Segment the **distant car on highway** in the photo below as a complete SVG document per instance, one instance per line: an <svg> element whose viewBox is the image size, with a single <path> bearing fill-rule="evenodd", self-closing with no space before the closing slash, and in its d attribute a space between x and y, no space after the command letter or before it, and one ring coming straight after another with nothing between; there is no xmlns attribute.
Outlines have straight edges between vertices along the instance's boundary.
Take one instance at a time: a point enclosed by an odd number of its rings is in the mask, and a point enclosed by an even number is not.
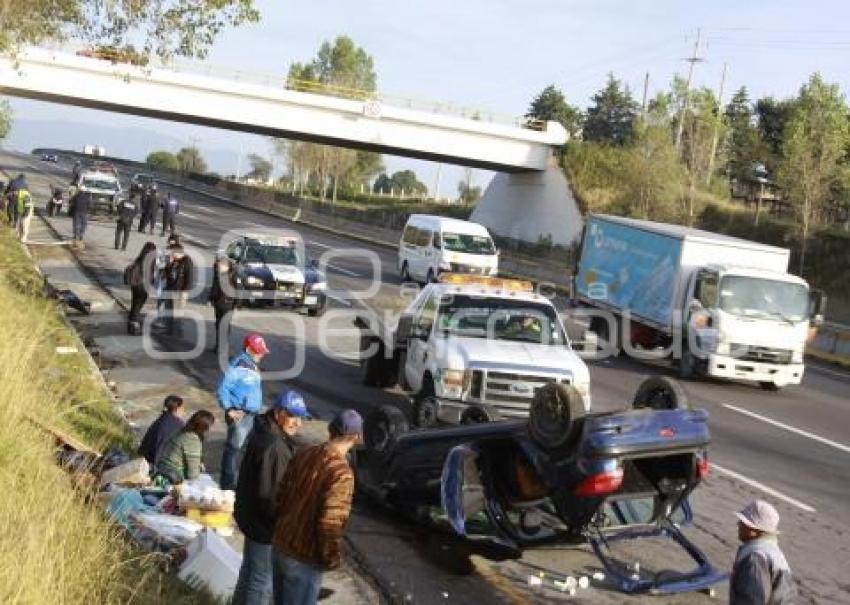
<svg viewBox="0 0 850 605"><path fill-rule="evenodd" d="M276 236L264 234L245 234L230 242L220 254L230 259L235 265L236 286L240 291L240 303L255 306L285 306L306 310L310 316L319 316L324 313L327 303L326 292L327 288L326 275L305 258L303 244L297 236Z"/></svg>
<svg viewBox="0 0 850 605"><path fill-rule="evenodd" d="M132 176L130 183L130 194L142 194L149 191L154 192L157 190L157 183L152 175L145 173L137 173Z"/></svg>
<svg viewBox="0 0 850 605"><path fill-rule="evenodd" d="M58 161L58 156L55 154L53 154L46 153L41 155L40 159L41 161L57 163Z"/></svg>

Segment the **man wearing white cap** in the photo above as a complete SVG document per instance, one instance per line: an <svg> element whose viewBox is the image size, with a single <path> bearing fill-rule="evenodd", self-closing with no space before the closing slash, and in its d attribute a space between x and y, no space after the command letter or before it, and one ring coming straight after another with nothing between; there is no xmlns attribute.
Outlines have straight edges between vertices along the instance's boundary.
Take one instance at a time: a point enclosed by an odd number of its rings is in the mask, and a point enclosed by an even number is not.
<svg viewBox="0 0 850 605"><path fill-rule="evenodd" d="M738 513L738 536L742 543L737 552L730 579L730 605L787 605L794 602L796 597L796 589L790 568L777 542L779 518L779 514L772 505L762 500L755 500Z"/></svg>

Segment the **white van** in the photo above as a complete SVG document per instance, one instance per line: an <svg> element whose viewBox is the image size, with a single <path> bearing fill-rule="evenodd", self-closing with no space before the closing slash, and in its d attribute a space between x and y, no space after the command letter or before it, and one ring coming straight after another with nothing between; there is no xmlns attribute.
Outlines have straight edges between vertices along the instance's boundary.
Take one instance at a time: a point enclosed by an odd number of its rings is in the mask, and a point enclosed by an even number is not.
<svg viewBox="0 0 850 605"><path fill-rule="evenodd" d="M415 280L422 282L434 282L441 272L465 273L489 276L495 276L498 272L498 252L487 229L481 225L472 222L438 216L413 214L408 219L399 244L398 267L403 281Z"/></svg>

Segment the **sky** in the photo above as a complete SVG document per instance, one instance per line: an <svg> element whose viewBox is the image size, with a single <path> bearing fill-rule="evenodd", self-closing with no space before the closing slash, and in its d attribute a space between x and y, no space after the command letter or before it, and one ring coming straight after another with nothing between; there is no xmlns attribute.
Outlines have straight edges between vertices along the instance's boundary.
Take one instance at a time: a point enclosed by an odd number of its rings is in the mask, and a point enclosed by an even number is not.
<svg viewBox="0 0 850 605"><path fill-rule="evenodd" d="M827 81L839 83L844 92L850 88L850 3L837 1L715 0L711 2L604 0L371 0L257 0L262 22L226 31L215 44L207 61L218 66L284 75L292 61L309 61L323 41L346 34L373 56L381 92L422 100L446 101L505 114L523 115L531 99L549 83L563 90L569 102L584 108L610 71L640 98L645 75L648 71L650 94L666 87L676 72L685 75L698 27L701 31L700 62L695 66L694 84L718 88L724 63L729 67L723 100L744 84L753 96L793 96L812 72L819 71ZM17 117L28 120L55 120L153 130L184 141L196 140L201 150L255 151L268 156L271 146L261 137L23 100L12 100ZM412 167L433 190L436 168L433 163L384 156L389 171ZM454 195L460 168L444 170L440 195ZM9 145L34 146L24 132L13 132ZM484 186L492 173L475 171L474 180Z"/></svg>

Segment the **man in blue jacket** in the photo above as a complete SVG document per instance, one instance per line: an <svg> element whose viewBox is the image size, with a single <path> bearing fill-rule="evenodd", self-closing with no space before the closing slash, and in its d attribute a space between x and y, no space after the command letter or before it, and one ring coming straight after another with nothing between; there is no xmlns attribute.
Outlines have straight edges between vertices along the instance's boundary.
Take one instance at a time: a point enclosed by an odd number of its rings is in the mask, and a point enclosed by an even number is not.
<svg viewBox="0 0 850 605"><path fill-rule="evenodd" d="M221 465L221 488L227 490L235 489L238 475L239 453L253 426L254 418L261 410L263 404L262 389L262 381L258 364L269 351L263 337L253 332L245 337L243 343L244 351L231 361L220 382L217 391L217 397L219 404L224 411L227 430Z"/></svg>

